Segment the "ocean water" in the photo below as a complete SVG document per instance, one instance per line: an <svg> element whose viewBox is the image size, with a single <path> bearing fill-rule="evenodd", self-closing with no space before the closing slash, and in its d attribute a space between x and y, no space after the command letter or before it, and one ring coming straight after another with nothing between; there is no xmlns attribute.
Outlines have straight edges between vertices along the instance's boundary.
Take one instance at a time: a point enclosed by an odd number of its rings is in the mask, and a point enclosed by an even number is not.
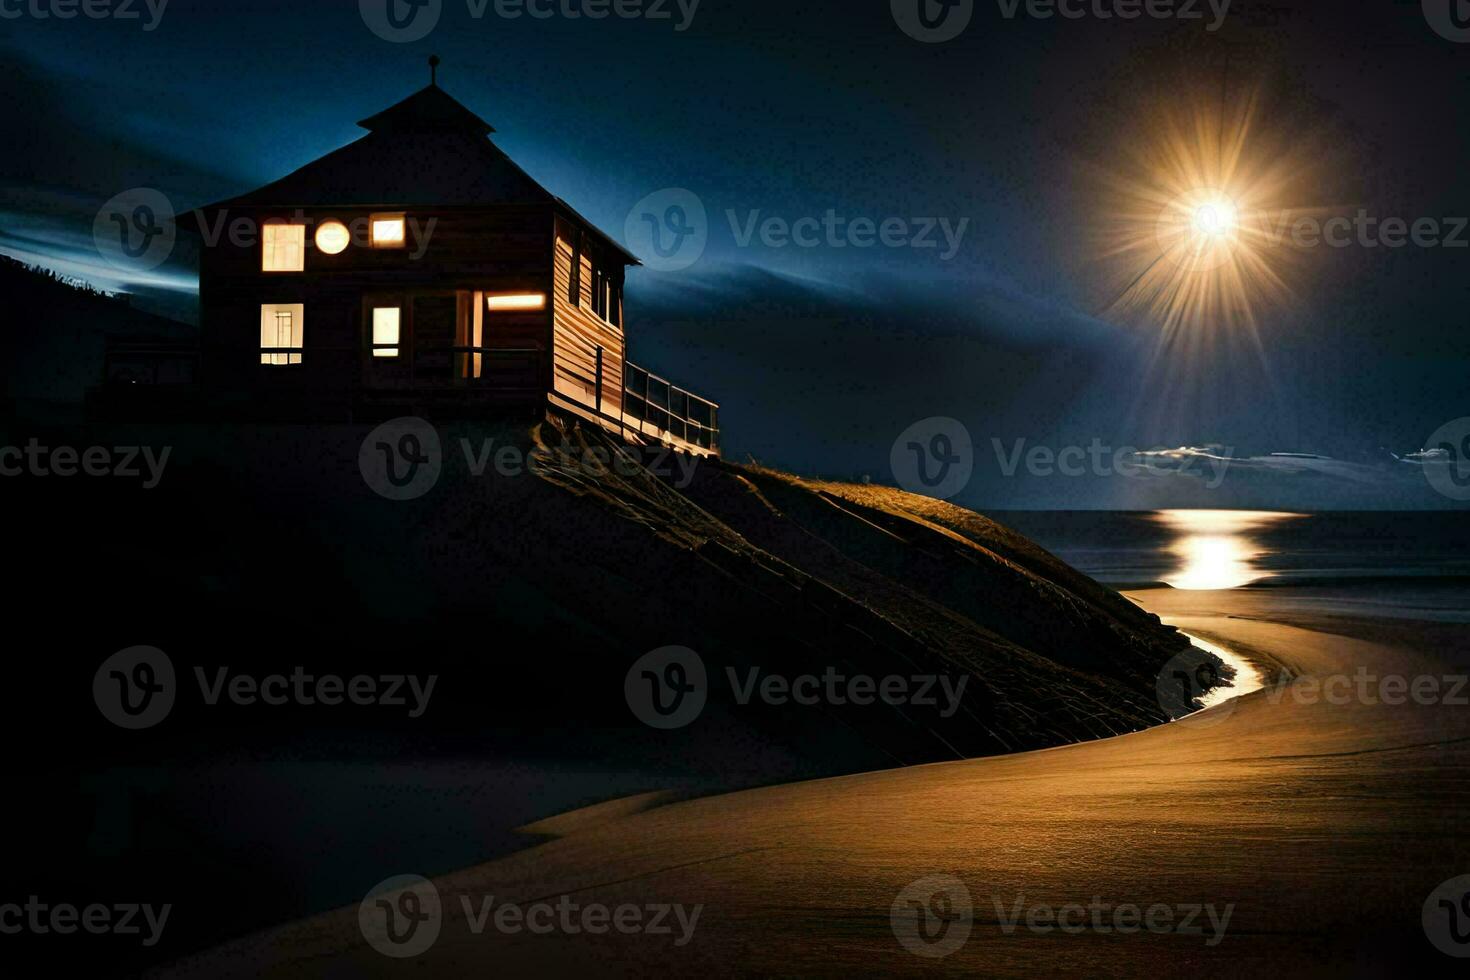
<svg viewBox="0 0 1470 980"><path fill-rule="evenodd" d="M1179 588L1317 584L1385 578L1470 578L1470 512L1336 512L1309 514L1254 511L1006 511L987 514L1024 534L1064 560L1102 582L1117 585L1165 582Z"/></svg>
<svg viewBox="0 0 1470 980"><path fill-rule="evenodd" d="M1328 611L1377 618L1408 618L1447 622L1470 622L1470 512L1331 512L1310 514L1261 511L1016 511L988 513L1095 579L1118 588L1163 584L1187 590L1250 588L1290 589L1295 601Z"/></svg>

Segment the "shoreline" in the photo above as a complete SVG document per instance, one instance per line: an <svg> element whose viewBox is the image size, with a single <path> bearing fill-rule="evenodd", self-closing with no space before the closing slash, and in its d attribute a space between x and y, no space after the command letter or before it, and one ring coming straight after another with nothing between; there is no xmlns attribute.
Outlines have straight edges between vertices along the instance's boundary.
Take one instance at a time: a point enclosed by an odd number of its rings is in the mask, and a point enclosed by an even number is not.
<svg viewBox="0 0 1470 980"><path fill-rule="evenodd" d="M461 973L494 965L537 970L673 968L718 973L739 961L742 971L833 974L865 969L919 975L935 965L896 943L888 913L899 891L934 874L960 877L975 905L971 935L943 967L989 975L1032 976L1039 970L1114 975L1185 969L1211 976L1273 969L1323 973L1423 940L1418 908L1432 888L1470 865L1470 846L1454 813L1470 812L1470 789L1459 775L1470 768L1470 725L1464 712L1441 706L1275 702L1256 690L1167 724L1124 735L1028 753L971 759L747 790L660 805L554 818L562 835L502 858L435 879L442 896L496 894L503 902L574 893L581 901L701 903L707 909L694 942L679 948L635 936L471 936L461 918L448 911L443 936L422 961L437 973ZM1437 624L1390 624L1393 644L1349 636L1354 622L1289 614L1261 594L1158 591L1132 598L1146 609L1251 659L1299 675L1371 669L1403 672L1442 669L1459 655L1439 648ZM1093 897L1158 902L1230 901L1236 912L1224 941L1212 947L1180 937L1006 932L992 912L992 895L1060 905ZM228 944L175 965L166 975L315 975L327 957L347 969L370 972L387 962L361 942L354 905ZM1354 880L1357 897L1344 903L1338 882Z"/></svg>
<svg viewBox="0 0 1470 980"><path fill-rule="evenodd" d="M1272 682L1267 676L1268 668L1253 661L1250 655L1230 649L1219 643L1189 632L1181 630L1194 646L1204 650L1219 659L1230 672L1230 676L1217 686L1203 693L1199 699L1203 710L1262 689Z"/></svg>

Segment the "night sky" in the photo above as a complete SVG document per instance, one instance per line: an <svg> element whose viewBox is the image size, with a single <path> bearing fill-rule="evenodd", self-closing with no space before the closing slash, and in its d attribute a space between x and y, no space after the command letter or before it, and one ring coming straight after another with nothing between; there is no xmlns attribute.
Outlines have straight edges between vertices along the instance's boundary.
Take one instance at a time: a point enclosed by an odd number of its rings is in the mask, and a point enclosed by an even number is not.
<svg viewBox="0 0 1470 980"><path fill-rule="evenodd" d="M495 142L542 183L623 242L630 209L655 191L685 187L706 207L708 247L689 268L631 270L627 296L631 357L722 403L727 452L804 472L891 482L890 449L901 432L934 416L960 420L972 439L975 474L956 501L994 507L1278 506L1283 507L1463 506L1429 488L1415 464L1393 460L1421 449L1438 428L1468 414L1470 228L1455 247L1314 248L1292 258L1289 295L1257 308L1258 342L1218 328L1187 352L1159 349L1160 331L1145 318L1106 316L1119 273L1102 259L1097 228L1108 219L1108 176L1130 173L1161 110L1204 111L1254 94L1258 140L1300 163L1301 204L1413 220L1469 215L1470 46L1436 34L1418 2L1235 3L1219 31L1205 2L1199 20L1005 16L997 0L979 0L967 30L947 43L923 44L901 31L888 0L702 0L691 16L670 0L667 19L505 18L445 0L436 29L418 41L393 44L371 31L358 3L170 0L159 19L137 0L138 19L36 18L34 0L2 0L4 178L0 199L0 252L138 296L137 302L187 318L195 293L192 257L181 249L162 267L130 275L99 261L91 227L102 202L134 186L160 189L179 212L259 186L361 135L355 123L427 84L427 56L442 56L441 87L496 126ZM1019 439L1028 447L1191 447L1255 460L1212 488L1198 475L1074 476L1003 471ZM741 243L739 226L769 218L901 219L912 231L934 222L937 248ZM1309 471L1258 458L1281 451L1334 457ZM964 231L950 252L942 227Z"/></svg>

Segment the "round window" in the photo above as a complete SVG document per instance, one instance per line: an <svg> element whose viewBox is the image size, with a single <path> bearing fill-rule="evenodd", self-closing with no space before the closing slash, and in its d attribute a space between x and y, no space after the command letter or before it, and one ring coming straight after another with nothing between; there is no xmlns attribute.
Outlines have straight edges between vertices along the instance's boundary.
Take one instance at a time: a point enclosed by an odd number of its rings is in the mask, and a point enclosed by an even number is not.
<svg viewBox="0 0 1470 980"><path fill-rule="evenodd" d="M320 224L315 234L315 243L322 252L333 255L338 254L345 250L350 242L350 235L346 226L340 222L332 220Z"/></svg>

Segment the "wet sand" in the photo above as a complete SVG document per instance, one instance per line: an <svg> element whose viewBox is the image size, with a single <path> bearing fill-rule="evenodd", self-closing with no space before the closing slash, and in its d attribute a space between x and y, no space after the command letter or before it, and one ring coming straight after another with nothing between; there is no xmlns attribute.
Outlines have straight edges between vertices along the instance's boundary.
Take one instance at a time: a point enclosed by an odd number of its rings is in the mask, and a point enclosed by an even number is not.
<svg viewBox="0 0 1470 980"><path fill-rule="evenodd" d="M435 880L446 912L437 942L416 959L389 960L363 942L356 905L229 944L170 968L178 976L464 975L541 973L849 975L931 973L982 975L1385 975L1417 964L1454 965L1429 945L1420 923L1420 906L1439 882L1470 870L1470 706L1365 699L1340 682L1324 693L1313 680L1357 673L1437 678L1465 672L1464 624L1364 620L1292 608L1288 588L1192 593L1160 589L1131 595L1164 620L1251 658L1270 678L1299 677L1300 688L1268 687L1174 723L1125 736L1030 753L916 767L746 791L663 806L655 796L568 814L528 828L555 839L497 861ZM552 902L704 905L691 941L678 947L679 926L669 935L472 932L459 905L462 894L473 904ZM931 874L958 877L973 903L973 923L964 945L942 959L916 956L896 940L890 910L901 889ZM1017 908L1094 904L1152 906L1232 908L1223 932L1200 912L1200 933L1007 928ZM365 885L399 872L391 854L363 855ZM935 931L961 928L960 916Z"/></svg>

